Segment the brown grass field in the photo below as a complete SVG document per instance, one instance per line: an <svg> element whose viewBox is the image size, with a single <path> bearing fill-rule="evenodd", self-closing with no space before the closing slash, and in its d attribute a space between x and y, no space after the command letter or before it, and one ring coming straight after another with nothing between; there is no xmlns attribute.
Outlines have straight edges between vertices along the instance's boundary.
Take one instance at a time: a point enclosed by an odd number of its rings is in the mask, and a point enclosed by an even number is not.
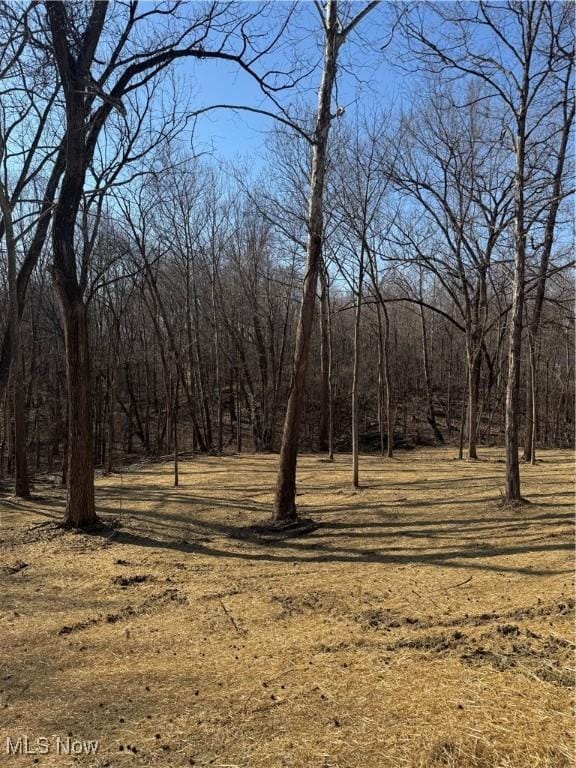
<svg viewBox="0 0 576 768"><path fill-rule="evenodd" d="M572 697L574 676L573 521L573 453L540 451L538 465L523 467L524 492L531 504L513 509L500 506L504 468L501 451L485 449L479 462L455 461L453 449L422 449L389 460L361 457L361 490L350 487L350 456L339 456L333 465L307 454L299 464L299 511L321 523L315 533L274 543L238 538L238 529L269 516L277 456L204 457L181 463L181 486L173 489L170 464L147 464L96 481L99 513L118 522L91 535L63 531L53 523L61 518L64 497L61 488L38 484L35 499L25 503L0 494L1 527L0 768L41 765L121 768L125 766L278 768L564 768L574 765ZM56 754L56 737L100 740L96 756ZM50 754L9 755L6 740L28 735L31 750L37 737L48 737Z"/></svg>

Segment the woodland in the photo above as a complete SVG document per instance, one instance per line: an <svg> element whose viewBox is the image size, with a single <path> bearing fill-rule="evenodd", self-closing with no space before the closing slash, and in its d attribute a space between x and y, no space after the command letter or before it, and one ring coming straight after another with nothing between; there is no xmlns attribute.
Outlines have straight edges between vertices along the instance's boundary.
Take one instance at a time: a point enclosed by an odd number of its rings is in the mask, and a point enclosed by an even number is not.
<svg viewBox="0 0 576 768"><path fill-rule="evenodd" d="M521 501L518 447L530 462L537 446L571 446L573 430L572 150L573 20L568 3L382 5L344 6L340 20L337 4L301 6L167 4L145 8L119 3L2 7L2 232L5 309L0 371L3 417L1 473L15 477L16 496L28 495L31 472L60 470L68 492L66 523L79 527L95 523L94 467L107 471L136 455L235 450L280 451L277 497L272 518L283 523L295 519L295 473L299 445L331 455L338 447L353 451L352 483L358 485L360 443L391 457L395 444L460 442L460 454L475 460L480 442L506 445L506 500ZM203 119L193 105L179 100L179 82L170 78L170 66L184 58L230 61L256 81L265 103L235 106L273 120L265 151L266 171L253 179L245 167L218 167L218 161L183 152L191 121ZM401 110L359 109L348 119L345 106L335 105L338 59L368 14L381 28L378 53L384 56L393 39L402 66L421 69L427 91ZM321 61L298 60L297 23L314 23ZM313 78L319 79L317 108L303 97ZM343 58L341 78L352 77L353 62Z"/></svg>
<svg viewBox="0 0 576 768"><path fill-rule="evenodd" d="M573 764L568 696L574 663L571 513L575 409L574 290L574 7L560 0L225 2L48 1L0 3L0 462L1 618L6 628L0 712L8 716L0 734L98 736L100 756L82 758L85 765L371 767L564 768ZM33 762L76 765L55 751ZM371 700L363 681L382 697Z"/></svg>

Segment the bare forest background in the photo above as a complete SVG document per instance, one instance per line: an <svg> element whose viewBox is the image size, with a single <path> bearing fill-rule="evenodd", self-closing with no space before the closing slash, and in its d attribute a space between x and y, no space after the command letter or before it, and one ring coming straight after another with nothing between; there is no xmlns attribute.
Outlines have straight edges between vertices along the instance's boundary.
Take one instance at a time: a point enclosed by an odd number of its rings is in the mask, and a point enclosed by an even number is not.
<svg viewBox="0 0 576 768"><path fill-rule="evenodd" d="M293 477L297 451L352 452L351 481L360 484L364 450L387 456L422 445L451 444L460 457L478 458L484 446L507 446L508 500L521 500L518 457L535 462L538 448L572 447L574 435L573 134L573 10L567 2L387 4L123 3L0 4L0 236L0 482L27 496L34 476L49 474L68 487L67 522L78 525L94 522L93 472L113 472L144 457L175 457L183 454L282 451L275 519L295 518ZM259 86L258 103L227 105L231 133L240 112L268 122L260 157L254 165L195 150L194 129L211 108L195 108L177 62L192 61L199 88L211 59L227 61ZM421 86L398 106L379 98L339 105L337 84L351 78L360 57L382 60ZM313 30L305 56L298 38L303 27Z"/></svg>

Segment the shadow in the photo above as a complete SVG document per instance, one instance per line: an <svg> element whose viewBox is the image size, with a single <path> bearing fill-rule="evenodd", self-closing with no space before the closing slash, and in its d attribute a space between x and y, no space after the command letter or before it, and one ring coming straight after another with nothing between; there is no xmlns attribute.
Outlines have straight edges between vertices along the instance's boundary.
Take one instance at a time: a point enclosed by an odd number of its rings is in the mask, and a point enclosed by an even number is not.
<svg viewBox="0 0 576 768"><path fill-rule="evenodd" d="M570 574L572 570L554 562L548 570L537 556L546 553L560 555L574 550L567 527L573 521L572 504L547 501L573 496L566 490L528 494L532 505L508 512L499 507L500 496L469 497L478 488L490 494L492 481L503 482L501 474L472 474L469 467L459 476L450 465L440 471L436 463L423 461L417 467L371 466L363 471L367 490L383 488L391 492L421 494L428 489L437 497L380 501L367 500L363 493L331 497L331 502L340 498L342 503L306 504L306 495L335 489L331 467L341 471L344 461L334 464L305 463L299 471L301 493L298 500L300 512L315 519L319 527L305 538L271 541L248 539L240 526L263 521L270 515L271 504L252 497L272 493L266 477L263 485L254 485L253 472L276 474L276 458L243 459L238 465L222 467L222 457L188 460L181 472L183 486L175 488L156 482L154 477L166 477L166 464L117 474L96 487L101 517L116 516L120 522L110 542L224 559L276 563L363 563L401 567L416 565L541 576ZM49 495L24 502L14 499L3 500L3 505L28 515L54 520L61 516L64 505L64 492L51 487ZM386 484L387 469L394 473L410 473L413 477ZM428 481L425 476L428 471L444 475ZM452 494L460 488L467 495L463 499ZM528 556L521 562L510 561L521 554ZM210 485L208 476L215 478L217 482ZM451 497L441 491L450 489ZM229 477L231 485L220 474Z"/></svg>
<svg viewBox="0 0 576 768"><path fill-rule="evenodd" d="M141 547L173 550L186 553L227 559L275 563L370 563L384 565L429 565L445 568L470 569L537 576L565 575L572 572L571 568L559 570L516 566L494 565L469 561L522 554L558 551L573 551L572 543L541 544L536 546L490 547L475 549L455 549L419 555L395 553L391 551L372 551L360 550L356 552L338 547L329 547L315 540L318 533L309 535L309 543L290 541L275 541L272 545L262 542L257 545L261 551L269 547L275 551L248 552L216 547L202 542L190 542L183 540L163 541L124 529L116 533L114 542ZM281 550L291 550L284 555Z"/></svg>

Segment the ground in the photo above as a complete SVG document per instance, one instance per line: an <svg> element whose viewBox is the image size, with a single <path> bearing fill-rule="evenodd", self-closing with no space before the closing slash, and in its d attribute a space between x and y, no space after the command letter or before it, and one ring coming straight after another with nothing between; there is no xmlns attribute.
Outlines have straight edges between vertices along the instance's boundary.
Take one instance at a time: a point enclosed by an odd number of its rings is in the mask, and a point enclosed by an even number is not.
<svg viewBox="0 0 576 768"><path fill-rule="evenodd" d="M180 463L180 487L172 488L171 464L142 465L97 481L97 506L102 517L118 522L91 535L62 531L51 522L61 518L64 494L56 487L37 485L35 498L27 503L0 495L1 527L0 768L24 766L221 766L247 768L564 768L573 765L571 697L574 661L572 564L573 454L559 451L540 452L538 465L521 468L528 505L510 509L500 504L504 468L501 451L487 449L479 462L455 461L453 449L412 451L392 460L361 457L361 489L352 490L350 456L338 456L334 465L309 455L299 461L299 509L321 525L305 537L271 543L237 537L240 528L264 520L270 513L277 456L202 457ZM46 736L48 754L10 755L6 749L27 735L29 751L44 746L35 739ZM82 750L81 740L99 740L98 754L66 755L66 748Z"/></svg>

